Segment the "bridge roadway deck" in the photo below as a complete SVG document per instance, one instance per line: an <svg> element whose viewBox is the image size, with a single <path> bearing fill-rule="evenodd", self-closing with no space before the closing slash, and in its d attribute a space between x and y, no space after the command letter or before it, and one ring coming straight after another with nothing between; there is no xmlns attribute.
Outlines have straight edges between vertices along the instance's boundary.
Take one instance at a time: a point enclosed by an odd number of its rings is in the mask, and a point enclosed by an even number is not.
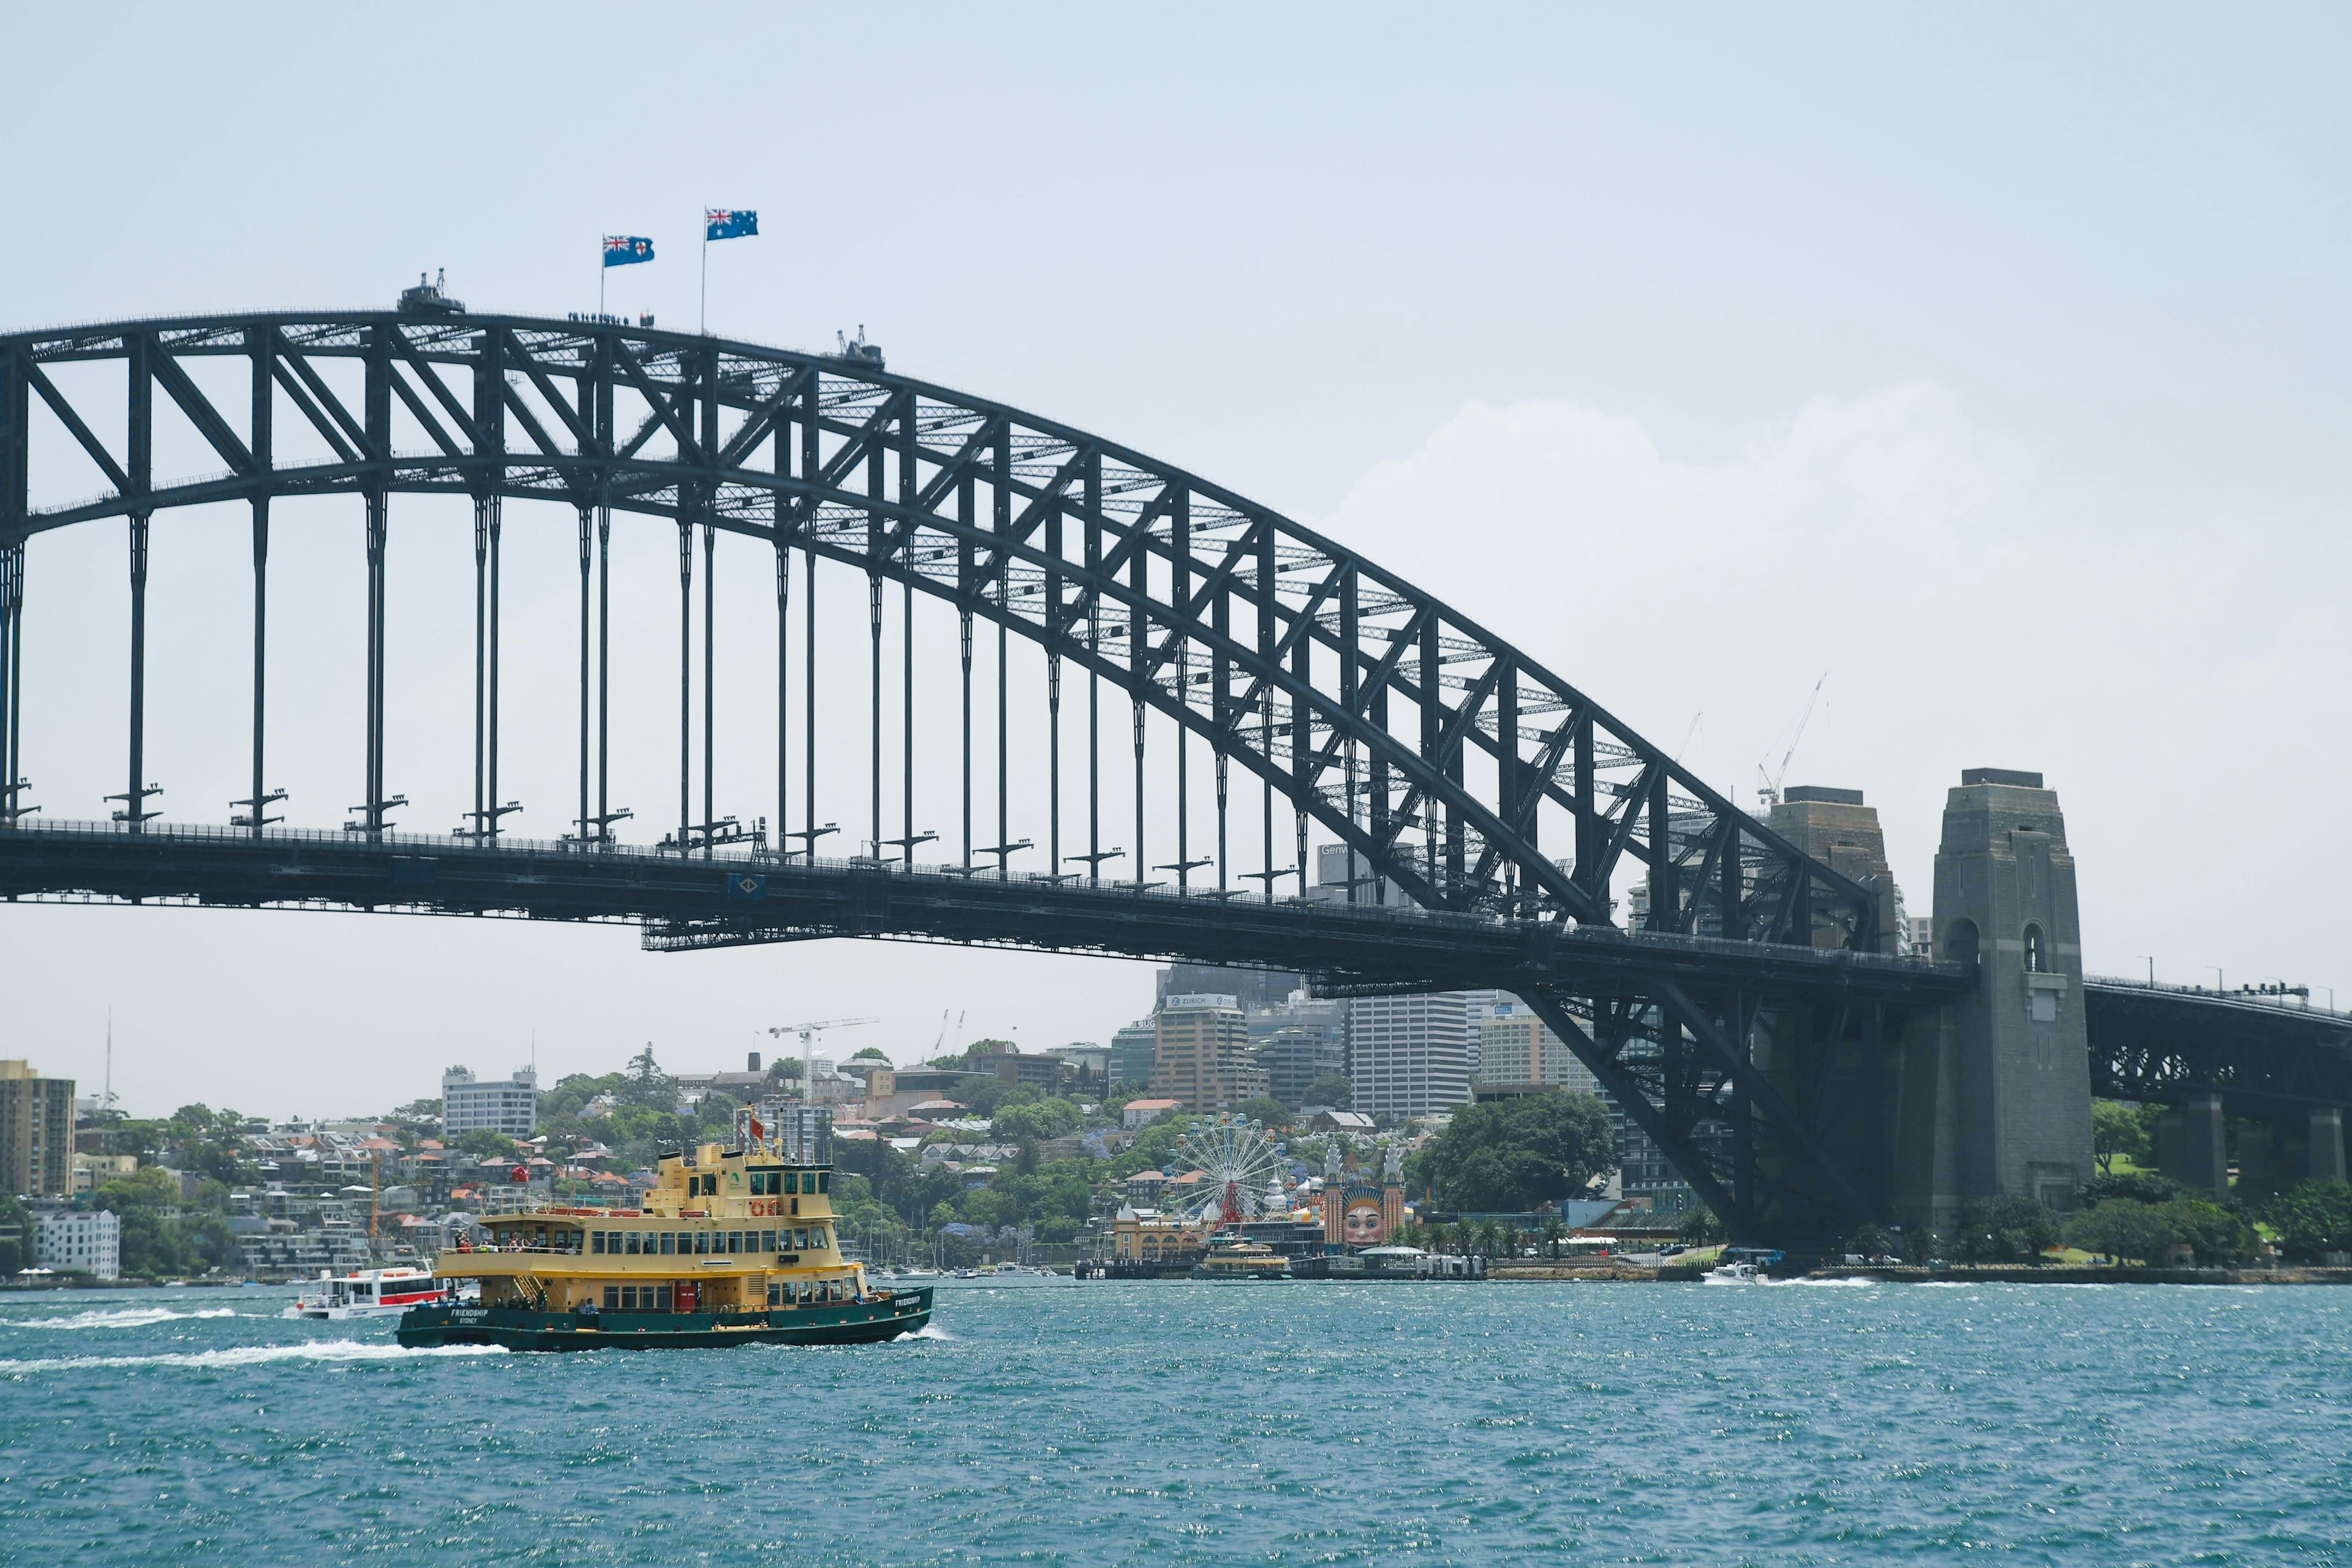
<svg viewBox="0 0 2352 1568"><path fill-rule="evenodd" d="M836 937L894 938L1292 970L1339 986L1430 989L1549 983L1583 995L1641 994L1651 984L1932 1003L1971 988L1972 973L1959 965L1841 951L1549 925L1468 915L1099 882L863 861L791 858L739 848L686 855L633 846L506 840L493 847L435 837L243 829L61 822L0 831L0 896L13 900L152 902L207 907L321 909L640 923L648 949L669 950Z"/></svg>

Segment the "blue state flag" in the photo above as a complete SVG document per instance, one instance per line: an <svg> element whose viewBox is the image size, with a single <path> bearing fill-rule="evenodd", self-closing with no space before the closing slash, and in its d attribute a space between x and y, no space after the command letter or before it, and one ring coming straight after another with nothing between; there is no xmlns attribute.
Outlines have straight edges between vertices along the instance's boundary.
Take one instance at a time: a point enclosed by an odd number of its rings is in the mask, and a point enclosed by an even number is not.
<svg viewBox="0 0 2352 1568"><path fill-rule="evenodd" d="M706 209L706 240L719 240L756 236L758 232L757 213L751 210Z"/></svg>
<svg viewBox="0 0 2352 1568"><path fill-rule="evenodd" d="M607 268L648 262L655 258L654 243L648 237L604 236L604 266Z"/></svg>

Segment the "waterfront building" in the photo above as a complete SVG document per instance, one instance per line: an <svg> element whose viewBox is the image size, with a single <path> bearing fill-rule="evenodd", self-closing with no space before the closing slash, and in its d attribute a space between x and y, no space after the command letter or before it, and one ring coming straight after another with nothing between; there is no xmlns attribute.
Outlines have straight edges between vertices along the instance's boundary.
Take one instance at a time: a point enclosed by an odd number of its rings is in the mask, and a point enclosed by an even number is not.
<svg viewBox="0 0 2352 1568"><path fill-rule="evenodd" d="M1471 1077L1475 1085L1525 1084L1563 1088L1584 1094L1597 1092L1597 1079L1570 1048L1533 1011L1505 994L1493 1004L1479 1029L1480 1055Z"/></svg>
<svg viewBox="0 0 2352 1568"><path fill-rule="evenodd" d="M1109 1080L1111 1084L1136 1087L1149 1086L1150 1079L1156 1029L1153 1019L1147 1017L1130 1024L1114 1033L1110 1048Z"/></svg>
<svg viewBox="0 0 2352 1568"><path fill-rule="evenodd" d="M483 1081L463 1065L446 1069L442 1079L443 1124L446 1134L453 1139L470 1131L485 1129L519 1138L528 1138L535 1132L537 1091L535 1068L518 1068L507 1081Z"/></svg>
<svg viewBox="0 0 2352 1568"><path fill-rule="evenodd" d="M75 1137L75 1080L40 1077L26 1059L0 1060L0 1180L5 1192L26 1197L65 1197L73 1191L72 1161Z"/></svg>
<svg viewBox="0 0 2352 1568"><path fill-rule="evenodd" d="M43 1207L33 1212L37 1264L58 1273L74 1272L110 1280L120 1278L120 1219L115 1214L102 1210L79 1211Z"/></svg>
<svg viewBox="0 0 2352 1568"><path fill-rule="evenodd" d="M1248 1022L1234 995L1224 994L1168 995L1155 1017L1154 1068L1150 1087L1155 1096L1171 1098L1196 1113L1227 1110L1267 1091L1266 1072L1250 1063Z"/></svg>
<svg viewBox="0 0 2352 1568"><path fill-rule="evenodd" d="M1371 1171L1345 1172L1342 1147L1336 1141L1327 1146L1321 1208L1322 1237L1326 1244L1357 1249L1391 1242L1404 1221L1402 1147L1392 1143L1381 1150L1381 1163L1376 1185Z"/></svg>
<svg viewBox="0 0 2352 1568"><path fill-rule="evenodd" d="M1444 1112L1470 1100L1467 1045L1471 999L1467 994L1459 993L1354 998L1347 1003L1348 1051L1353 1089L1351 1108L1359 1113L1394 1118L1420 1117Z"/></svg>

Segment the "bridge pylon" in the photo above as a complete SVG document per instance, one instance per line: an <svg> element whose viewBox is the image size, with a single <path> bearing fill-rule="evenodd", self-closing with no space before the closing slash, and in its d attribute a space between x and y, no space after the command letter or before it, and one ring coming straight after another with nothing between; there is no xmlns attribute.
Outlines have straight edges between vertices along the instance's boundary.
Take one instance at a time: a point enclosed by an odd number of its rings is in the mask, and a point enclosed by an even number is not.
<svg viewBox="0 0 2352 1568"><path fill-rule="evenodd" d="M1934 937L1937 957L1976 963L1977 987L1946 1008L1918 1016L1906 1039L1898 1120L1895 1211L1900 1219L1948 1233L1964 1201L1998 1194L2025 1195L2063 1210L2093 1173L2085 996L2074 867L2056 795L2036 773L1982 768L1968 770L1948 797L1935 872Z"/></svg>

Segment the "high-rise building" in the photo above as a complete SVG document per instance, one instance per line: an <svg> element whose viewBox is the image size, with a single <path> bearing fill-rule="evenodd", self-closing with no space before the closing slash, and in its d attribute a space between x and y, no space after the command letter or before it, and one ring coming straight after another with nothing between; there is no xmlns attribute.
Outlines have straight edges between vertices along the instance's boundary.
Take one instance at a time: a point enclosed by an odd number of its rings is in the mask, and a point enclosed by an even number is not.
<svg viewBox="0 0 2352 1568"><path fill-rule="evenodd" d="M1468 994L1458 993L1360 998L1347 1003L1349 1058L1353 1087L1353 1110L1375 1116L1414 1117L1446 1111L1469 1100L1468 1041L1471 1002Z"/></svg>
<svg viewBox="0 0 2352 1568"><path fill-rule="evenodd" d="M26 1060L0 1060L0 1175L8 1193L29 1197L64 1197L71 1194L75 1122L75 1080L40 1077Z"/></svg>
<svg viewBox="0 0 2352 1568"><path fill-rule="evenodd" d="M1534 1012L1506 994L1494 1004L1488 1016L1479 1026L1480 1054L1472 1081L1482 1084L1543 1084L1591 1094L1598 1090L1597 1079L1564 1042Z"/></svg>
<svg viewBox="0 0 2352 1568"><path fill-rule="evenodd" d="M1153 1019L1147 1016L1116 1031L1111 1041L1109 1075L1112 1085L1140 1089L1150 1082L1156 1030Z"/></svg>
<svg viewBox="0 0 2352 1568"><path fill-rule="evenodd" d="M459 1065L446 1070L442 1082L442 1118L445 1133L453 1139L473 1131L485 1129L519 1138L529 1138L536 1131L536 1069L527 1067L516 1069L508 1081L482 1082L468 1069Z"/></svg>
<svg viewBox="0 0 2352 1568"><path fill-rule="evenodd" d="M1309 1086L1319 1077L1346 1072L1346 1007L1342 1002L1312 998L1303 989L1295 991L1278 1006L1250 1012L1249 1028L1256 1064L1267 1071L1270 1094L1287 1107L1295 1109L1303 1104Z"/></svg>
<svg viewBox="0 0 2352 1568"><path fill-rule="evenodd" d="M1251 1063L1249 1029L1245 1015L1230 994L1170 994L1156 1015L1151 1093L1180 1101L1188 1111L1207 1112L1227 1110L1268 1091L1267 1073Z"/></svg>

